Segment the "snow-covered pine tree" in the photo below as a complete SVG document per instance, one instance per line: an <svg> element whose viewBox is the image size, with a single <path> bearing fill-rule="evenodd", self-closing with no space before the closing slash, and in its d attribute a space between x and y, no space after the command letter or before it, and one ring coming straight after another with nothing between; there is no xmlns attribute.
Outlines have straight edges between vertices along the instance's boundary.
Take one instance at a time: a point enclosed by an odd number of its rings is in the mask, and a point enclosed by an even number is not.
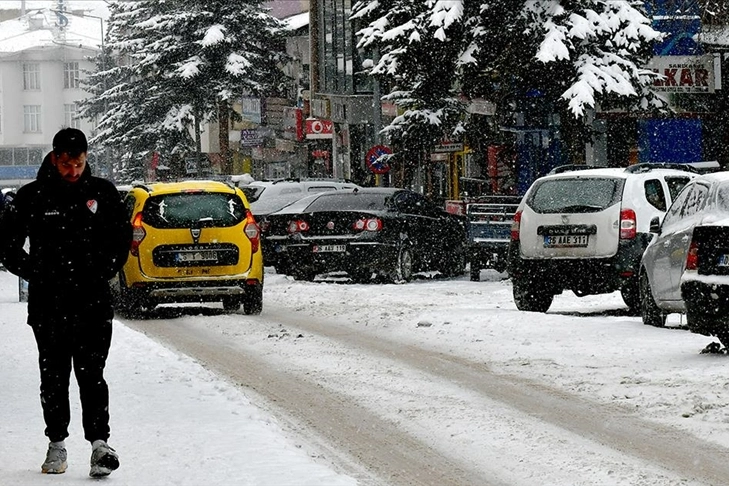
<svg viewBox="0 0 729 486"><path fill-rule="evenodd" d="M353 8L353 15L370 23L361 32L360 46L377 45L382 55L370 73L391 82L395 90L385 95L407 109L417 108L417 114L439 113L445 100L449 100L448 123L440 118L441 125L457 135L466 117L464 104L453 102L459 94L468 98L485 98L494 102L502 115L513 110L527 92L537 93L556 111L562 110L579 119L585 116L587 108L602 104L618 103L638 109L657 108L664 104L648 90L654 78L651 71L642 68L652 53L652 43L660 37L642 11L642 2L599 0L425 0L417 2L406 0L360 0ZM407 134L430 133L425 128L428 118L424 116L402 116L384 129L396 145L403 143Z"/></svg>
<svg viewBox="0 0 729 486"><path fill-rule="evenodd" d="M154 151L161 153L163 162L192 156L201 161L199 133L201 123L216 121L221 110L231 116L233 102L244 94L265 95L277 93L281 86L280 62L285 58L281 23L266 12L260 0L243 0L235 2L220 0L145 0L134 2L112 2L107 43L118 61L116 67L93 78L96 90L106 82L107 90L92 101L96 107L102 98L110 109L100 123L99 138L106 143L133 148L136 155L145 157Z"/></svg>
<svg viewBox="0 0 729 486"><path fill-rule="evenodd" d="M437 144L446 140L460 139L465 108L459 96L459 81L457 77L457 63L463 43L463 24L460 20L461 2L404 1L382 2L375 0L362 0L353 6L353 17L372 22L361 31L359 47L380 52L379 62L371 69L371 74L380 77L389 90L383 93L383 99L394 102L403 113L382 130L394 147L396 154L392 162L397 169L399 163L405 174L403 183L409 180L413 169L421 163L424 156Z"/></svg>

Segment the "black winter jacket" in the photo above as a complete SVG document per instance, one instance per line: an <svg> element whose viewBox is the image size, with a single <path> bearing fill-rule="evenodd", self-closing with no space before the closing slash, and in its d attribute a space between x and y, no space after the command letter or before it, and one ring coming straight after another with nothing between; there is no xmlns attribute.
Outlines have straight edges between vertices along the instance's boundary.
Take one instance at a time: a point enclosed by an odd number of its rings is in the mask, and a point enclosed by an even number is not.
<svg viewBox="0 0 729 486"><path fill-rule="evenodd" d="M79 318L93 320L107 320L113 317L109 281L123 266L128 256L132 235L131 226L116 188L110 181L92 176L88 164L79 181L73 183L65 182L51 162L50 154L45 157L34 181L20 188L12 202L8 206L0 223L3 249L0 253L8 270L29 282L28 297L28 323L32 325L68 318ZM29 249L23 247L28 238Z"/></svg>

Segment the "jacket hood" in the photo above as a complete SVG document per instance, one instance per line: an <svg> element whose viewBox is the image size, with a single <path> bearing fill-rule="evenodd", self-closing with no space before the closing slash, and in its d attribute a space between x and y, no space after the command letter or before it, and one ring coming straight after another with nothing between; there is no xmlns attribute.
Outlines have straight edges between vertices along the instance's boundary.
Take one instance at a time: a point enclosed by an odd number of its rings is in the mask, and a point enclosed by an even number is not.
<svg viewBox="0 0 729 486"><path fill-rule="evenodd" d="M58 171L51 162L51 153L49 152L44 158L42 163L37 173L36 179L40 181L50 181L65 182ZM89 178L91 174L90 166L87 162L83 172L77 183L79 183Z"/></svg>

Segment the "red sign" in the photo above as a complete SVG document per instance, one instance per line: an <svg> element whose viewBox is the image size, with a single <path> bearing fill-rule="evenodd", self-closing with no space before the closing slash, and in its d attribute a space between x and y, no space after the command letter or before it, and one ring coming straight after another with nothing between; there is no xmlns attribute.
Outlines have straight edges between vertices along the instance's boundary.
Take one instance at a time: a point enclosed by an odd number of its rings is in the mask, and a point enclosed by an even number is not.
<svg viewBox="0 0 729 486"><path fill-rule="evenodd" d="M306 121L306 139L324 139L333 138L333 123L329 120L324 120L313 118L308 118Z"/></svg>
<svg viewBox="0 0 729 486"><path fill-rule="evenodd" d="M389 164L386 160L390 157L382 157L392 154L392 150L388 147L383 145L376 145L369 149L365 157L365 161L369 169L376 174L383 174L389 172L390 168Z"/></svg>

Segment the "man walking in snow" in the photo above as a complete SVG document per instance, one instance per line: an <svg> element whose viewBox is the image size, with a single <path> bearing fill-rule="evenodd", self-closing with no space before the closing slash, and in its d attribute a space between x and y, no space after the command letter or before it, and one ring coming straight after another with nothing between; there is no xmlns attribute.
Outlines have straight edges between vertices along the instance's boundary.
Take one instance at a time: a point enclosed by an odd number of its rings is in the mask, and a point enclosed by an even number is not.
<svg viewBox="0 0 729 486"><path fill-rule="evenodd" d="M111 342L113 312L108 281L121 269L128 255L131 239L131 228L115 186L110 181L92 176L87 160L87 137L79 130L65 127L54 136L53 149L44 159L35 180L19 189L16 196L6 209L0 230L4 236L0 253L8 270L29 282L28 299L28 324L32 327L39 353L41 403L46 426L45 433L50 442L45 462L41 466L42 473L59 474L67 469L67 456L64 440L67 436L70 419L69 392L70 373L73 368L79 389L85 438L92 444L90 476L106 476L119 466L118 454L106 444L109 437L109 392L103 373ZM24 249L27 237L30 250Z"/></svg>

